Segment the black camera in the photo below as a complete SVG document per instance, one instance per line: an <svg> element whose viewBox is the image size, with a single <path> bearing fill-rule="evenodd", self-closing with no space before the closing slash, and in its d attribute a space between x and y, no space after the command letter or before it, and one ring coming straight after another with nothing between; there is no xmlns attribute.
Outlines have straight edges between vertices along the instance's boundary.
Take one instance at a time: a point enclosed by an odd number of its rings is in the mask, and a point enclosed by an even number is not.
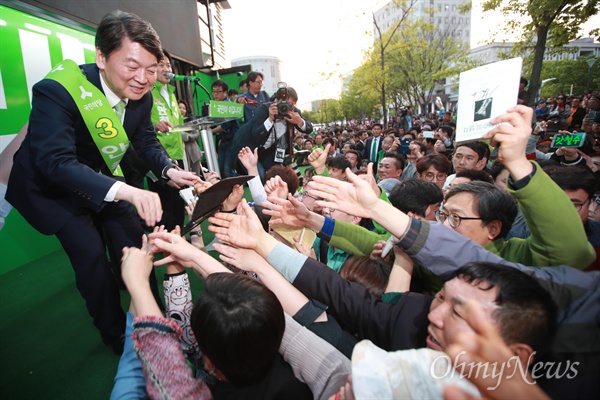
<svg viewBox="0 0 600 400"><path fill-rule="evenodd" d="M284 82L279 82L277 86L278 86L277 96L276 96L279 100L277 103L277 107L278 113L275 118L278 119L283 119L288 116L289 112L293 109L291 104L287 101L288 97L288 93L287 84Z"/></svg>

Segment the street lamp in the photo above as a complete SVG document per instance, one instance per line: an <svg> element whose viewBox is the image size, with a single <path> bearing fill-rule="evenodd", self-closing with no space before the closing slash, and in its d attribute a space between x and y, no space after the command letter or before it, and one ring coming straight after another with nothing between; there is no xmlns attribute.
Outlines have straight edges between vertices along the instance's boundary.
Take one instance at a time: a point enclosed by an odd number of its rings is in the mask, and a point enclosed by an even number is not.
<svg viewBox="0 0 600 400"><path fill-rule="evenodd" d="M585 61L588 63L589 67L588 78L586 88L586 94L589 93L590 93L591 87L592 72L592 68L594 64L597 60L598 59L593 57Z"/></svg>
<svg viewBox="0 0 600 400"><path fill-rule="evenodd" d="M537 103L541 97L541 90L544 85L549 82L552 81L556 80L558 78L549 78L541 81L541 84L539 89L538 90L536 102Z"/></svg>

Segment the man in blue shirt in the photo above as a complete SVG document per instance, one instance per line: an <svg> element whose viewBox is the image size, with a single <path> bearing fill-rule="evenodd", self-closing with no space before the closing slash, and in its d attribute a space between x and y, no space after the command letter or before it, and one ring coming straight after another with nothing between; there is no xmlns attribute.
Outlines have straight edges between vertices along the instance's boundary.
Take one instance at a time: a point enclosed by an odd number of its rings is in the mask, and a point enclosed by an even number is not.
<svg viewBox="0 0 600 400"><path fill-rule="evenodd" d="M252 118L257 108L262 104L269 101L269 95L263 90L261 90L264 78L263 74L261 72L253 71L248 74L247 83L248 81L248 90L237 97L236 101L239 103L244 104L244 117L243 122L246 123Z"/></svg>

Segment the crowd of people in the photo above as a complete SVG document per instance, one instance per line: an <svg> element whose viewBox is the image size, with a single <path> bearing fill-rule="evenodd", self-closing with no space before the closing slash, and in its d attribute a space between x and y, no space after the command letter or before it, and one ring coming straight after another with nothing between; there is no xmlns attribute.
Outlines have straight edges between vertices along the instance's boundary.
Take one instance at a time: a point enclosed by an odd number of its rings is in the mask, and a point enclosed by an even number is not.
<svg viewBox="0 0 600 400"><path fill-rule="evenodd" d="M151 26L133 14L117 11L107 15L98 27L96 64L80 66L65 61L34 87L31 117L11 173L6 197L39 232L56 235L72 262L78 287L104 343L121 356L111 398L253 399L480 398L596 398L600 390L600 261L600 218L598 188L600 160L600 98L594 95L549 98L534 108L519 104L492 120L494 126L481 141L455 142L454 113L442 110L424 117L414 114L409 106L386 124L373 120L314 129L297 108L298 94L292 87L281 88L271 97L262 90L263 74L252 71L238 93L219 79L211 85L214 99L244 104L244 118L213 127L219 136L218 157L221 176L249 175L248 193L237 183L208 222L216 240L206 245L200 224L182 237L183 222L192 220L196 202L211 201L209 189L221 180L218 173L203 170L197 134L177 130L191 106L176 97L169 80L171 60ZM585 132L586 140L579 148L547 146L553 135ZM188 270L205 280L201 296L192 300ZM166 264L162 298L152 268ZM119 289L132 295L128 313L121 310ZM184 201L179 190L192 187L196 200Z"/></svg>

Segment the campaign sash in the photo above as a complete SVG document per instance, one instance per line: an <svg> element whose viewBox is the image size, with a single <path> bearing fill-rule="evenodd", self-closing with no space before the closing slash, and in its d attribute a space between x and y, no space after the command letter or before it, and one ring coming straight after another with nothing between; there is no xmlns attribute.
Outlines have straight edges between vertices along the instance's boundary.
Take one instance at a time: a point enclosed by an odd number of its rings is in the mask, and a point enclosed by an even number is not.
<svg viewBox="0 0 600 400"><path fill-rule="evenodd" d="M54 80L61 84L69 93L75 102L91 135L93 140L101 154L104 161L113 175L123 177L123 173L119 164L129 146L129 140L120 120L110 105L105 95L94 85L88 81L76 63L72 60L65 60L51 70L45 78Z"/></svg>

